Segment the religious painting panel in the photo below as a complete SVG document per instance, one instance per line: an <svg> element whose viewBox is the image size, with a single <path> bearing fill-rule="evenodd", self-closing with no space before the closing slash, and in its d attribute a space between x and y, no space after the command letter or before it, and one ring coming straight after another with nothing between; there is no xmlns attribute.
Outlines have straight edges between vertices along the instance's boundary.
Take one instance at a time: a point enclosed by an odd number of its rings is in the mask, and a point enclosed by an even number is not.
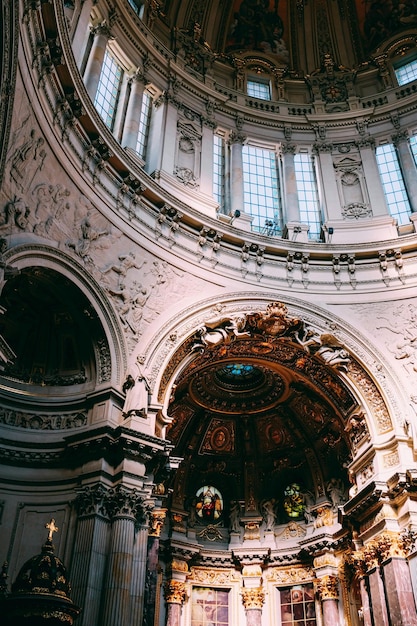
<svg viewBox="0 0 417 626"><path fill-rule="evenodd" d="M287 3L282 3L278 8L279 0L266 0L262 2L255 0L235 0L233 8L233 15L228 34L227 47L227 52L238 51L259 51L273 56L277 64L287 64L289 58L286 40L288 30L288 10Z"/></svg>
<svg viewBox="0 0 417 626"><path fill-rule="evenodd" d="M279 589L280 606L281 626L316 626L316 615L313 583Z"/></svg>
<svg viewBox="0 0 417 626"><path fill-rule="evenodd" d="M356 0L356 8L358 16L358 20L362 36L368 51L376 49L381 43L397 33L410 28L415 28L417 24L417 5L415 0Z"/></svg>
<svg viewBox="0 0 417 626"><path fill-rule="evenodd" d="M192 587L191 626L225 626L229 624L229 590L214 589L205 587Z"/></svg>

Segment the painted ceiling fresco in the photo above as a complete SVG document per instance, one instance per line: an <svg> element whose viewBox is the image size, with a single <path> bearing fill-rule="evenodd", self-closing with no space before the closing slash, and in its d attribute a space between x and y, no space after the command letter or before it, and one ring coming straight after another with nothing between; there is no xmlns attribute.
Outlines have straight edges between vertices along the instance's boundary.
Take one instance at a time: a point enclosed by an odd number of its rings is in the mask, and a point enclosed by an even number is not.
<svg viewBox="0 0 417 626"><path fill-rule="evenodd" d="M229 31L227 45L227 51L238 50L259 50L276 55L281 62L287 62L289 58L285 36L288 25L287 3L279 3L279 0L266 0L259 2L259 0L235 0L233 11L233 16Z"/></svg>
<svg viewBox="0 0 417 626"><path fill-rule="evenodd" d="M417 0L357 0L356 3L358 16L361 32L368 45L369 50L376 48L381 42L387 39L392 35L406 28L417 26Z"/></svg>
<svg viewBox="0 0 417 626"><path fill-rule="evenodd" d="M234 0L232 18L228 29L227 46L227 51L240 50L257 50L274 54L282 62L288 61L289 32L290 28L289 24L290 16L289 3L281 0ZM380 43L396 33L408 28L417 26L417 0L357 0L351 4L356 6L356 16L363 42L364 48L368 51L375 49ZM305 10L307 4L301 0L297 5L298 16ZM326 10L324 0L318 0L316 6L317 16L320 9Z"/></svg>

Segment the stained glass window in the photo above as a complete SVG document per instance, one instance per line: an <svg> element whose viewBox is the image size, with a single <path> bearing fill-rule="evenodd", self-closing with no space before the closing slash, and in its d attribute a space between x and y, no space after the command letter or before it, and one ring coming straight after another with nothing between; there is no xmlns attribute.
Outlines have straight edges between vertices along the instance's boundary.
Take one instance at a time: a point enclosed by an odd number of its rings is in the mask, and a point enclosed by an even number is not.
<svg viewBox="0 0 417 626"><path fill-rule="evenodd" d="M219 490L211 485L205 485L198 490L196 494L197 501L195 509L197 519L210 523L214 523L218 521L222 515L223 511L223 497Z"/></svg>
<svg viewBox="0 0 417 626"><path fill-rule="evenodd" d="M290 518L294 519L301 518L303 515L305 507L304 504L304 499L301 490L301 486L297 483L291 483L285 488L284 492L284 496L283 505L285 512Z"/></svg>
<svg viewBox="0 0 417 626"><path fill-rule="evenodd" d="M316 626L316 619L313 584L300 585L290 588L280 589L281 626Z"/></svg>
<svg viewBox="0 0 417 626"><path fill-rule="evenodd" d="M192 594L191 621L191 626L225 626L229 624L229 590L223 590L200 587L193 587Z"/></svg>

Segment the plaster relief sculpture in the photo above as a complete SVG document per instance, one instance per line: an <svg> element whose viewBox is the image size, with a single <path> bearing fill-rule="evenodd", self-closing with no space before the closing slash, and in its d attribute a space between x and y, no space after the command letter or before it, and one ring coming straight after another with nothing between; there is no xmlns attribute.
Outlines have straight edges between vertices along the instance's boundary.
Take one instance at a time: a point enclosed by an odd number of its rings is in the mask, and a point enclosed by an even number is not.
<svg viewBox="0 0 417 626"><path fill-rule="evenodd" d="M223 343L230 343L233 337L242 336L249 336L248 332L243 330L246 321L242 318L220 317L216 319L209 320L196 331L196 338L191 350L203 352L205 348Z"/></svg>
<svg viewBox="0 0 417 626"><path fill-rule="evenodd" d="M333 335L329 333L320 334L312 329L307 329L302 337L296 336L297 341L301 344L308 353L318 355L329 365L335 367L340 370L346 370L350 360L349 354L340 341Z"/></svg>
<svg viewBox="0 0 417 626"><path fill-rule="evenodd" d="M36 203L35 212L35 218L36 222L33 229L34 233L44 236L52 235L52 228L54 223L59 222L59 229L62 234L62 223L64 212L68 212L71 208L71 204L69 200L70 192L62 184L52 185L43 183L35 187L33 194Z"/></svg>
<svg viewBox="0 0 417 626"><path fill-rule="evenodd" d="M87 264L95 265L95 261L91 255L99 249L103 249L107 248L111 245L110 230L110 226L107 224L103 227L98 213L94 211L86 198L81 197L80 202L75 211L75 225L77 233L77 238L66 240L66 246L78 256ZM78 215L84 216L78 219Z"/></svg>
<svg viewBox="0 0 417 626"><path fill-rule="evenodd" d="M32 129L29 134L25 136L23 143L15 150L10 159L10 178L15 184L18 190L22 193L29 189L35 177L36 173L42 169L46 154L45 150L43 149L44 139L36 135L35 129Z"/></svg>
<svg viewBox="0 0 417 626"><path fill-rule="evenodd" d="M112 264L101 271L104 275L111 271L115 272L118 276L119 287L125 281L127 274L130 269L141 269L146 262L146 260L142 260L139 264L136 260L136 255L132 252L131 252L124 254L126 253L119 254L118 259L119 262L116 264Z"/></svg>
<svg viewBox="0 0 417 626"><path fill-rule="evenodd" d="M119 290L108 289L108 293L119 298L119 301L117 307L120 319L123 325L131 330L135 335L139 333L141 320L143 315L143 308L145 305L149 296L147 290L140 284L135 282L129 288L122 284Z"/></svg>
<svg viewBox="0 0 417 626"><path fill-rule="evenodd" d="M0 229L13 231L17 228L19 230L25 230L28 224L28 219L30 214L30 210L23 199L15 196L13 200L9 201L6 205L3 212L0 223Z"/></svg>

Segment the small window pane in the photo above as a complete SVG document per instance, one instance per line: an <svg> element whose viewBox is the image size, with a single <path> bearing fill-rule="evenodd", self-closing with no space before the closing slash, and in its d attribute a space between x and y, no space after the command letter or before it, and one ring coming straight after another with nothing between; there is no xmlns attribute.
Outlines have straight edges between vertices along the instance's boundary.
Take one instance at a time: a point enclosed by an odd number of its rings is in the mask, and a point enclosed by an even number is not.
<svg viewBox="0 0 417 626"><path fill-rule="evenodd" d="M252 80L247 80L247 93L250 97L254 97L260 99L267 100L271 100L270 87L269 83L265 82Z"/></svg>
<svg viewBox="0 0 417 626"><path fill-rule="evenodd" d="M278 178L276 156L274 151L250 146L243 146L244 210L253 217L252 230L268 235L280 235L282 231L281 200Z"/></svg>
<svg viewBox="0 0 417 626"><path fill-rule="evenodd" d="M136 150L139 155L142 159L145 159L148 139L150 122L151 112L151 108L152 98L146 91L143 95L139 126L137 143Z"/></svg>
<svg viewBox="0 0 417 626"><path fill-rule="evenodd" d="M299 202L300 218L301 222L309 225L309 238L315 240L320 239L321 229L321 216L318 199L317 190L317 183L312 158L308 153L301 153L294 156L294 161L297 189Z"/></svg>
<svg viewBox="0 0 417 626"><path fill-rule="evenodd" d="M415 80L417 80L417 59L403 65L395 70L395 72L398 83L400 86L406 84Z"/></svg>
<svg viewBox="0 0 417 626"><path fill-rule="evenodd" d="M213 195L221 208L223 207L224 203L224 140L218 135L214 135L213 142Z"/></svg>
<svg viewBox="0 0 417 626"><path fill-rule="evenodd" d="M107 126L112 130L118 101L122 76L122 69L117 63L113 56L106 50L94 104L99 114Z"/></svg>
<svg viewBox="0 0 417 626"><path fill-rule="evenodd" d="M411 210L400 167L395 148L392 144L385 144L380 146L376 150L376 157L387 204L391 215L397 220L399 225L408 223L411 212Z"/></svg>

